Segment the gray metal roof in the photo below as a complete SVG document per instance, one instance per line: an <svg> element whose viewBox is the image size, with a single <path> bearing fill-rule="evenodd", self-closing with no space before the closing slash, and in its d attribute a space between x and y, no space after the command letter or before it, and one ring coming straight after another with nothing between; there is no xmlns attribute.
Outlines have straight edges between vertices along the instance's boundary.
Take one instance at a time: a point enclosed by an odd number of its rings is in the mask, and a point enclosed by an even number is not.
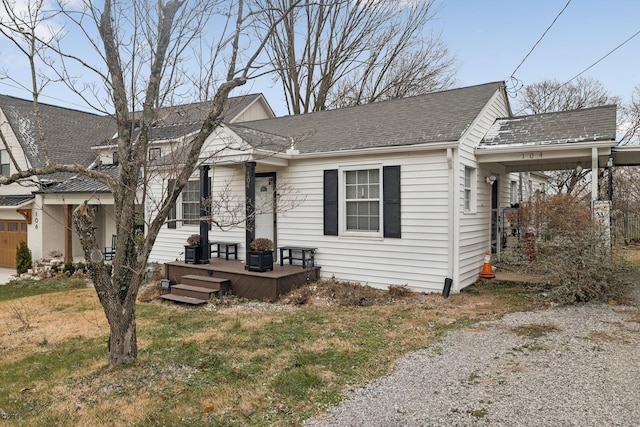
<svg viewBox="0 0 640 427"><path fill-rule="evenodd" d="M18 207L34 199L35 196L32 193L27 195L6 195L0 196L0 207Z"/></svg>
<svg viewBox="0 0 640 427"><path fill-rule="evenodd" d="M438 92L417 96L345 108L257 121L252 121L229 125L231 129L252 145L260 148L279 146L281 151L289 147L292 138L296 148L301 153L316 153L382 147L403 146L439 142L457 142L493 95L505 85L502 81L486 84Z"/></svg>
<svg viewBox="0 0 640 427"><path fill-rule="evenodd" d="M503 147L523 145L542 145L597 141L615 141L616 135L616 105L605 106L568 111L500 119L496 120L481 142L479 148Z"/></svg>
<svg viewBox="0 0 640 427"><path fill-rule="evenodd" d="M54 194L63 193L110 193L111 191L108 186L99 181L93 179L82 175L77 175L67 174L66 178L58 184L46 187L35 193L50 193ZM108 165L101 165L96 168L95 169L110 175L115 178L118 173L118 164L110 164Z"/></svg>
<svg viewBox="0 0 640 427"><path fill-rule="evenodd" d="M111 139L115 130L113 120L107 116L102 116L70 109L39 103L47 149L52 162L66 164L79 164L85 166L90 165L97 156L89 148L99 144L103 141ZM43 150L36 124L32 100L26 100L5 95L0 95L0 107L3 111L27 158L32 166L37 167L44 165Z"/></svg>

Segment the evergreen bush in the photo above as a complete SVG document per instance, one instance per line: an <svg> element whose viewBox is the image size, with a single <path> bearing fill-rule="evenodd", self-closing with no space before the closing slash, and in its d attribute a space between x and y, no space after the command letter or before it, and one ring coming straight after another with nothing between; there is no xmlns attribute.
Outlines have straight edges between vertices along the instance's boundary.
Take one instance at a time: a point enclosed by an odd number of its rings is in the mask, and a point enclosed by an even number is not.
<svg viewBox="0 0 640 427"><path fill-rule="evenodd" d="M16 256L16 269L18 275L26 273L30 269L32 268L32 254L25 241L21 241L17 247Z"/></svg>

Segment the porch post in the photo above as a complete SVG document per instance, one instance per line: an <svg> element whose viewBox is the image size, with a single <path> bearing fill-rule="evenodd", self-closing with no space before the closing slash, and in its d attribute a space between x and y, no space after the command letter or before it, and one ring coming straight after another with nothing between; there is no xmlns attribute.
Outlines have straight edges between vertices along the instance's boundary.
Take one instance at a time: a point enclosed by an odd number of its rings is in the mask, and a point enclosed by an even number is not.
<svg viewBox="0 0 640 427"><path fill-rule="evenodd" d="M591 167L592 171L591 200L594 201L598 199L598 151L597 147L592 147L592 165Z"/></svg>
<svg viewBox="0 0 640 427"><path fill-rule="evenodd" d="M72 219L73 205L64 205L65 226L64 235L64 260L65 264L73 262L72 236Z"/></svg>
<svg viewBox="0 0 640 427"><path fill-rule="evenodd" d="M245 247L246 255L245 260L249 260L249 246L255 237L255 174L256 162L245 162L245 187L246 209L246 230L245 234L246 236ZM248 268L246 264L244 268Z"/></svg>
<svg viewBox="0 0 640 427"><path fill-rule="evenodd" d="M200 202L200 257L199 264L208 264L210 261L210 252L208 233L209 235L209 222L204 218L208 217L210 210L208 207L208 203L210 203L211 193L209 182L209 165L200 165L200 172L199 190Z"/></svg>

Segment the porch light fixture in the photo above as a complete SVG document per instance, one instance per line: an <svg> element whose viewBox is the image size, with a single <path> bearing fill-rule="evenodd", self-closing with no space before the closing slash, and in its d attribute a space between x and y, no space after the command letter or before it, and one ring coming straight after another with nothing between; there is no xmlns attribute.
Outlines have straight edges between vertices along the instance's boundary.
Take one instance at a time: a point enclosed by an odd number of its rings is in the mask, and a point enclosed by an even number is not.
<svg viewBox="0 0 640 427"><path fill-rule="evenodd" d="M497 179L497 177L496 176L492 174L492 175L485 177L485 182L490 185L493 185Z"/></svg>
<svg viewBox="0 0 640 427"><path fill-rule="evenodd" d="M575 169L576 174L580 174L582 172L583 168L580 162L578 162Z"/></svg>

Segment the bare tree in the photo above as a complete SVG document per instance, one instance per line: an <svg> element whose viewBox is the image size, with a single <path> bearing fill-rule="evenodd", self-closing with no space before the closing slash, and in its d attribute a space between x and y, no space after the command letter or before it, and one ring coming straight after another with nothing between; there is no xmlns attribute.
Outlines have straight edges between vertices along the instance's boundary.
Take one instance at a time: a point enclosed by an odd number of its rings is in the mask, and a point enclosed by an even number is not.
<svg viewBox="0 0 640 427"><path fill-rule="evenodd" d="M621 98L609 94L600 81L590 78L579 77L574 81L567 83L562 83L556 80L545 80L525 86L521 97L517 103L517 110L519 115L530 114L539 114L595 107L619 103ZM550 184L554 192L578 194L588 188L585 178L591 173L590 169L575 169L563 171L554 171L550 173L552 179Z"/></svg>
<svg viewBox="0 0 640 427"><path fill-rule="evenodd" d="M619 127L624 133L620 139L620 145L639 144L640 128L640 86L636 86L633 91L630 102L622 106L621 113L621 117Z"/></svg>
<svg viewBox="0 0 640 427"><path fill-rule="evenodd" d="M38 95L37 77L44 67L51 79L63 81L69 89L98 111L110 112L117 128L118 173L116 177L80 164L60 164L48 161L44 166L19 170L10 177L0 177L0 184L8 184L56 172L71 172L93 178L108 186L113 193L117 237L112 277L108 274L96 236L92 210L87 208L87 202L74 211L74 227L80 238L90 275L110 326L109 366L132 363L137 356L136 319L135 302L152 246L173 205L198 165L204 143L219 125L225 101L232 90L243 85L258 72L256 61L279 21L261 29L256 39L256 22L264 11L260 5L250 0L211 0L201 1L169 0L124 2L107 0L100 6L87 0L80 4L59 2L55 10L56 22L63 18L66 31L75 33L71 44L61 37L43 37L38 31L52 15L39 15L39 25L28 27L4 21L5 35L14 40L25 40L38 48L23 50L30 63L34 84L34 100ZM200 128L184 144L182 161L175 170L175 185L165 193L157 206L156 216L149 222L143 239L135 238L136 207L139 203L140 180L147 165L151 131L160 108L182 99L192 88L192 77L186 71L189 54L196 52L204 39L218 39L215 59L224 57L223 78L215 84L206 82L212 88ZM30 11L19 13L5 0L6 13L16 19L32 22ZM282 12L283 20L299 2L294 0ZM74 69L86 77L79 81ZM206 55L212 51L203 50L199 54ZM95 79L87 83L89 73Z"/></svg>
<svg viewBox="0 0 640 427"><path fill-rule="evenodd" d="M556 80L545 80L525 86L522 94L517 103L517 114L536 114L563 111L594 107L619 103L620 97L610 95L600 81L590 78L580 77L568 83L562 83Z"/></svg>
<svg viewBox="0 0 640 427"><path fill-rule="evenodd" d="M305 0L302 7L291 14L284 16L294 0L260 0L265 9L269 10L267 26L279 21L277 35L270 40L266 51L271 62L276 65L289 112L297 114L414 95L447 88L454 83L454 61L438 34L428 32L427 26L438 15L434 0Z"/></svg>

